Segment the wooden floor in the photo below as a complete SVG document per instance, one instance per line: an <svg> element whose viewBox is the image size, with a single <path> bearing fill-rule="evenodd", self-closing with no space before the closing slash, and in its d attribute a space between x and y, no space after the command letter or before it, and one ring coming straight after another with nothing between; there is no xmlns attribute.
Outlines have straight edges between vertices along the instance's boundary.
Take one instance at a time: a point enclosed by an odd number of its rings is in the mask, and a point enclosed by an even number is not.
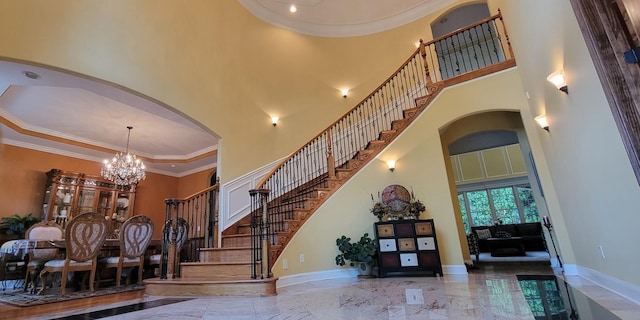
<svg viewBox="0 0 640 320"><path fill-rule="evenodd" d="M126 301L130 303L142 302L144 295L144 290L135 291L101 296L48 304L28 307L18 307L0 302L0 318L5 319L26 319L33 317L47 315L54 317L55 315L74 310L80 311L104 305Z"/></svg>

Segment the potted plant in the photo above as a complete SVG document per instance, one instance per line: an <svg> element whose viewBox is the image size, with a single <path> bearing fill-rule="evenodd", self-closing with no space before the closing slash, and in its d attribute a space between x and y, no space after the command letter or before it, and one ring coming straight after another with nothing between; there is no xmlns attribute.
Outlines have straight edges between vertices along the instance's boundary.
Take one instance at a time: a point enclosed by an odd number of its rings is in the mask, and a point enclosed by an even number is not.
<svg viewBox="0 0 640 320"><path fill-rule="evenodd" d="M40 218L33 217L31 213L23 215L15 214L11 216L7 217L3 217L0 223L0 228L2 234L5 234L15 238L24 238L25 231L36 223L40 222Z"/></svg>
<svg viewBox="0 0 640 320"><path fill-rule="evenodd" d="M375 258L377 246L374 240L368 237L370 236L366 233L356 242L351 242L351 238L344 236L344 235L336 239L336 244L340 252L335 258L336 265L343 266L349 261L349 265L353 267L357 265L359 272L363 275L371 274L371 269L375 263Z"/></svg>

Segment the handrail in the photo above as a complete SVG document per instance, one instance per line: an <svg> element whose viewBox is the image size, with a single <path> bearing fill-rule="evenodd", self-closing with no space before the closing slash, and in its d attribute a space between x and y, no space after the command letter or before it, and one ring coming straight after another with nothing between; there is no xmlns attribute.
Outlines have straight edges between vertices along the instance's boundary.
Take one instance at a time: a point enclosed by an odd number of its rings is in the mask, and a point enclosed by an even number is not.
<svg viewBox="0 0 640 320"><path fill-rule="evenodd" d="M349 114L356 110L358 107L370 98L377 92L392 78L405 66L420 52L420 48L417 48L414 52L395 72L380 85L370 94L364 98L357 104L340 118L331 124L310 140L310 142L320 137L343 119ZM299 149L292 153L278 164L257 183L257 186L262 186L266 181L282 164L286 162L292 157L307 146L307 144L299 148Z"/></svg>
<svg viewBox="0 0 640 320"><path fill-rule="evenodd" d="M467 26L463 27L462 27L451 32L436 38L425 43L428 45L451 37L452 35L462 33L471 29L478 26L497 19L501 19L503 17L502 16L499 9L498 11L499 13L495 15L489 17Z"/></svg>
<svg viewBox="0 0 640 320"><path fill-rule="evenodd" d="M329 179L336 177L336 170L359 165L359 161L350 163L377 141L387 144L392 139L397 129L402 130L406 117L412 117L426 105L416 106L416 99L427 97L433 98L432 93L440 92L443 87L464 81L479 74L488 74L515 64L513 53L502 19L502 14L498 10L498 14L425 43L421 40L418 48L380 85L339 119L315 136L307 143L285 158L258 183L254 190L269 190L269 202L265 205L268 212L268 224L271 234L265 235L261 232L255 232L256 239L270 239L266 242L255 241L257 251L258 245L285 245L288 238L277 234L296 227L292 220L299 220L298 214L306 215L301 209L307 210L310 202L306 200L317 196L317 188L329 187ZM255 201L268 197L254 192L251 194ZM266 256L267 261L277 258ZM265 252L272 252L267 248Z"/></svg>
<svg viewBox="0 0 640 320"><path fill-rule="evenodd" d="M425 87L429 84L437 82L502 61L514 58L504 25L504 36L507 42L506 49L501 40L501 35L497 27L498 21L502 22L502 15L500 13L485 19L428 42L422 42L396 71L371 93L336 121L315 136L306 144L291 154L272 170L257 184L255 188L264 188L272 190L272 200L294 188L280 181L278 186L269 185L269 181L287 166L304 167L309 179L300 179L301 172L290 172L286 174L289 179L292 175L303 183L318 177L320 173L309 175L310 170L319 170L332 176L331 172L345 163L349 158L362 149L363 145L376 138L372 135L391 128L391 121L402 118L402 112L396 111L410 108L411 101L401 101L406 104L399 108L397 99L405 95L414 99L420 94L424 96L429 94ZM316 156L318 152L326 153L330 165L334 158L336 146L340 144L338 133L346 130L361 131L370 129L374 126L377 132L368 134L366 141L358 141L358 148L350 148L346 151L350 154L335 161L335 166L299 163L295 160L303 157ZM401 91L397 89L407 75L414 78L406 82ZM409 74L408 68L413 66L417 68ZM390 115L395 117L392 119L381 119ZM316 149L313 153L310 148Z"/></svg>
<svg viewBox="0 0 640 320"><path fill-rule="evenodd" d="M217 242L215 238L217 234L218 216L218 203L219 183L213 185L184 198L171 198L165 199L166 211L165 224L169 222L172 224L166 231L168 234L162 236L168 243L163 242L161 268L161 278L180 276L180 272L179 263L187 261L194 262L200 259L198 252L199 248L210 248L216 246ZM180 220L184 221L189 227L186 237L186 243L177 251L176 236L178 234L176 222Z"/></svg>

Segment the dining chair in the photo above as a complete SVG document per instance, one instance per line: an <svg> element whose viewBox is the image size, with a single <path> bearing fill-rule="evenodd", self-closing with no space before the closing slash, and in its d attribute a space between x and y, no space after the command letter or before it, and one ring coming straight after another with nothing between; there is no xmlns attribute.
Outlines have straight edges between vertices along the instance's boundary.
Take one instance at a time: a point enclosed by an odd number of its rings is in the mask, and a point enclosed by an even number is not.
<svg viewBox="0 0 640 320"><path fill-rule="evenodd" d="M3 291L8 287L7 282L10 281L15 281L13 287L14 289L18 287L18 282L22 279L25 266L24 256L21 254L21 250L16 248L20 245L20 240L10 240L0 245L0 281Z"/></svg>
<svg viewBox="0 0 640 320"><path fill-rule="evenodd" d="M109 226L108 222L103 215L95 212L89 212L78 215L68 222L65 231L65 259L56 259L45 262L40 276L42 284L42 288L38 293L40 296L45 294L48 273L61 272L61 295L65 295L66 291L67 275L68 272L84 271L90 271L89 280L90 291L94 291L94 283L97 264L97 257L107 237Z"/></svg>
<svg viewBox="0 0 640 320"><path fill-rule="evenodd" d="M28 249L28 262L26 268L25 280L24 284L23 291L27 291L30 284L31 284L31 293L35 293L37 286L39 272L47 261L51 260L56 258L59 252L59 248L35 248L35 242L28 245L34 247ZM41 240L59 240L63 239L64 232L61 226L52 221L43 221L37 223L29 228L25 233L25 239L34 241Z"/></svg>
<svg viewBox="0 0 640 320"><path fill-rule="evenodd" d="M147 260L147 265L152 266L160 267L162 261L167 262L168 258L168 249L175 232L176 240L176 253L178 256L188 239L189 225L185 219L181 218L177 218L176 223L176 229L173 228L173 219L166 221L162 231L163 236L162 253L149 256Z"/></svg>
<svg viewBox="0 0 640 320"><path fill-rule="evenodd" d="M116 286L120 287L123 268L130 267L138 267L138 282L142 281L145 258L144 257L153 235L154 227L152 220L148 217L143 215L136 215L126 220L120 229L119 237L120 255L102 258L99 261L100 268L117 268L116 281ZM127 276L127 286L130 282L130 273Z"/></svg>

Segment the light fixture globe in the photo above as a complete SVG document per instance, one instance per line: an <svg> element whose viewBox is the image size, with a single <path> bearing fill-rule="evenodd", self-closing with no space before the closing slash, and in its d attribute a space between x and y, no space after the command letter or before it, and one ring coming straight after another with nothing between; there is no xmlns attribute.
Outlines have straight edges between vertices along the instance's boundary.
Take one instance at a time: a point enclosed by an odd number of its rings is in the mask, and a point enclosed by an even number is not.
<svg viewBox="0 0 640 320"><path fill-rule="evenodd" d="M137 158L135 154L130 154L128 150L129 146L130 134L133 127L129 126L127 128L129 131L127 141L126 149L125 153L118 152L111 161L107 160L103 160L103 166L101 170L101 175L106 179L112 181L119 186L127 186L137 184L140 180L144 180L146 177L145 167L142 161Z"/></svg>
<svg viewBox="0 0 640 320"><path fill-rule="evenodd" d="M551 74L547 77L547 80L553 84L557 89L565 93L566 94L568 94L568 88L562 69Z"/></svg>

